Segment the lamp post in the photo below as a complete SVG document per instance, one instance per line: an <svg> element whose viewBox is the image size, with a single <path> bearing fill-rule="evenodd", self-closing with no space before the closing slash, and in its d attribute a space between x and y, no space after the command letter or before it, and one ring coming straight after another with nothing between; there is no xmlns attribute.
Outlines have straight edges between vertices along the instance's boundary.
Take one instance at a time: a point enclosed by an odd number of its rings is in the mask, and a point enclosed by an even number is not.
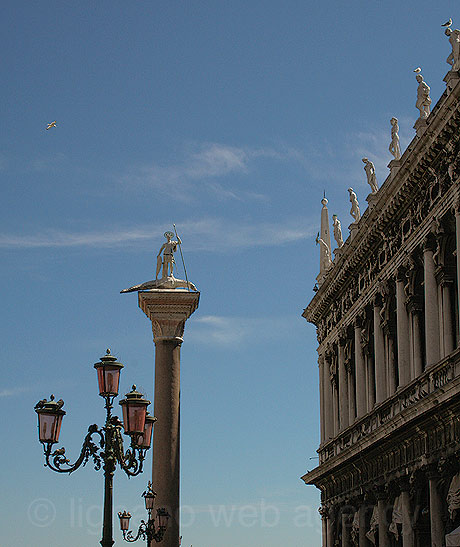
<svg viewBox="0 0 460 547"><path fill-rule="evenodd" d="M53 449L53 445L58 443L61 425L65 411L61 409L65 402L61 399L55 403L53 394L49 402L45 399L38 402L35 407L38 418L39 439L44 448L45 466L59 473L71 473L87 463L91 456L96 470L104 467L104 506L102 539L100 543L102 547L113 547L113 476L118 463L128 476L135 476L142 472L146 452L150 447L153 425L157 418L147 415L147 407L150 403L133 387L124 400L120 401L123 411L123 422L116 416L112 415L113 401L118 395L120 373L123 365L108 351L94 367L97 371L99 395L105 399L106 419L104 427L100 428L95 424L89 426L80 454L73 465L65 455L65 448ZM130 447L125 453L121 433L121 427L131 439ZM96 442L92 440L93 434L97 437Z"/></svg>
<svg viewBox="0 0 460 547"><path fill-rule="evenodd" d="M154 508L154 501L156 494L153 490L151 482L149 481L147 489L142 495L145 501L145 506L148 513L148 521L141 520L136 537L129 529L129 522L131 517L130 513L126 511L118 513L120 521L120 528L123 534L123 539L128 542L135 542L140 538L147 542L147 547L151 547L153 541L157 542L161 542L165 533L170 515L163 507L156 510L156 518L152 518L152 512Z"/></svg>

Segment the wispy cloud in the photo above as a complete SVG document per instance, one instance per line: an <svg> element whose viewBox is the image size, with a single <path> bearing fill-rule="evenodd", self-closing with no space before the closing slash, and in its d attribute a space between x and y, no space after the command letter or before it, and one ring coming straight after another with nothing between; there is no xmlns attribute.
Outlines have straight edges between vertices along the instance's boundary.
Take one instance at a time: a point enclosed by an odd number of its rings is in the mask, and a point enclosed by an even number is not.
<svg viewBox="0 0 460 547"><path fill-rule="evenodd" d="M31 387L31 386L27 387L17 387L7 388L0 390L0 398L13 397L21 394L24 393L32 391L37 387L35 386Z"/></svg>
<svg viewBox="0 0 460 547"><path fill-rule="evenodd" d="M184 221L180 223L181 232L187 234L187 251L223 251L249 248L257 246L276 246L308 238L315 233L314 224L308 225L304 219L290 219L276 223L229 222L223 219L210 218L197 221ZM47 230L32 235L14 234L0 234L0 248L9 249L52 248L111 248L126 247L135 248L158 245L158 235L163 233L165 225L146 225L129 228L114 230L108 228L99 231L79 232L68 232L56 230Z"/></svg>
<svg viewBox="0 0 460 547"><path fill-rule="evenodd" d="M247 174L253 169L255 162L261 159L270 159L274 161L301 161L302 155L296 150L286 147L273 148L269 147L265 148L238 147L215 143L206 143L198 145L189 145L181 157L176 163L165 165L157 164L135 168L120 178L121 183L128 189L132 189L136 185L146 186L164 194L170 194L173 187L175 199L186 201L194 200L202 192L212 193L219 200L233 199L237 200L248 199L258 200L265 199L264 195L241 187L234 180L228 181L228 175L238 175ZM215 179L226 177L224 184Z"/></svg>
<svg viewBox="0 0 460 547"><path fill-rule="evenodd" d="M259 341L264 340L264 336L268 339L273 339L273 331L277 332L277 337L284 336L289 337L293 335L293 330L296 324L303 329L303 323L296 318L289 318L279 317L275 318L259 317L236 317L226 316L206 315L196 319L188 332L188 337L197 342L216 347L228 346L235 347L241 347L248 343L252 343L255 336Z"/></svg>

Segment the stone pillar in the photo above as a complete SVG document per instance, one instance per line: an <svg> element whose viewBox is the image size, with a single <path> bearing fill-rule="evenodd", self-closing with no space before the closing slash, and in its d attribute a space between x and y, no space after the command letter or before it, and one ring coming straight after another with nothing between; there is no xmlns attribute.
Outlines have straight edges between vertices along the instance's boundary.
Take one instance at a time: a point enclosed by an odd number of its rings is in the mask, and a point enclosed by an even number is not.
<svg viewBox="0 0 460 547"><path fill-rule="evenodd" d="M412 513L410 500L409 487L409 482L408 480L401 483L401 491L402 513L402 539L403 547L415 547L415 538L414 531L412 523Z"/></svg>
<svg viewBox="0 0 460 547"><path fill-rule="evenodd" d="M368 384L367 395L368 413L374 408L376 402L375 397L375 385L376 381L375 374L375 365L374 361L373 356L369 354L366 359L367 363L367 376Z"/></svg>
<svg viewBox="0 0 460 547"><path fill-rule="evenodd" d="M460 329L460 200L455 207L456 231L456 252L457 274L457 303L458 315L459 319L457 329ZM459 333L456 334L459 335Z"/></svg>
<svg viewBox="0 0 460 547"><path fill-rule="evenodd" d="M341 547L350 547L351 545L351 536L349 522L349 514L347 513L342 513L341 517L342 529L342 540Z"/></svg>
<svg viewBox="0 0 460 547"><path fill-rule="evenodd" d="M329 361L325 356L323 364L323 378L324 400L323 412L324 424L324 442L327 442L330 438L334 436L333 413L333 394L330 373Z"/></svg>
<svg viewBox="0 0 460 547"><path fill-rule="evenodd" d="M387 499L385 491L379 491L377 494L378 506L378 527L379 547L391 547L391 545L388 530L389 527L387 519Z"/></svg>
<svg viewBox="0 0 460 547"><path fill-rule="evenodd" d="M345 355L344 348L346 341L344 337L340 337L338 347L338 372L339 394L339 416L340 430L347 428L349 424L348 395L348 386L347 373L345 367Z"/></svg>
<svg viewBox="0 0 460 547"><path fill-rule="evenodd" d="M399 386L402 387L409 383L411 379L410 366L409 324L409 320L405 304L406 298L404 290L404 281L403 272L398 272L396 283L397 331L398 353L399 381Z"/></svg>
<svg viewBox="0 0 460 547"><path fill-rule="evenodd" d="M380 315L381 307L377 298L374 302L374 347L376 394L376 403L378 404L386 398L387 394L387 389L386 391L387 383L386 372L385 355L384 336L380 321Z"/></svg>
<svg viewBox="0 0 460 547"><path fill-rule="evenodd" d="M439 480L439 475L434 471L428 473L429 486L430 516L431 540L431 547L442 547L444 538L444 527L442 519L442 501L437 487Z"/></svg>
<svg viewBox="0 0 460 547"><path fill-rule="evenodd" d="M367 530L366 529L366 505L362 504L359 508L359 543L358 541L359 547L367 547L371 545L370 541L367 539L366 534Z"/></svg>
<svg viewBox="0 0 460 547"><path fill-rule="evenodd" d="M332 509L328 509L327 530L327 544L326 542L327 547L334 547L335 545L332 514Z"/></svg>
<svg viewBox="0 0 460 547"><path fill-rule="evenodd" d="M354 323L355 357L355 368L356 390L356 405L357 417L358 419L367 412L366 393L366 375L365 362L361 342L361 332L362 322L361 318L357 318Z"/></svg>
<svg viewBox="0 0 460 547"><path fill-rule="evenodd" d="M354 380L354 374L351 359L346 362L345 366L347 374L348 388L348 397L349 425L353 424L355 420L355 414L356 400Z"/></svg>
<svg viewBox="0 0 460 547"><path fill-rule="evenodd" d="M387 366L388 376L388 396L392 395L396 390L397 381L396 372L393 335L389 332L387 335L387 360L388 368Z"/></svg>
<svg viewBox="0 0 460 547"><path fill-rule="evenodd" d="M429 367L438 362L440 358L440 346L439 342L440 334L439 321L438 290L435 275L435 266L433 258L433 243L431 238L427 238L424 243L424 278L425 306L424 310L425 314L425 338L426 360L426 366Z"/></svg>
<svg viewBox="0 0 460 547"><path fill-rule="evenodd" d="M325 429L326 426L325 421L325 392L326 386L324 380L324 374L325 362L324 355L320 354L318 360L319 375L320 395L320 438L321 444L325 442L326 438Z"/></svg>
<svg viewBox="0 0 460 547"><path fill-rule="evenodd" d="M322 545L323 547L327 547L327 530L328 512L326 507L322 506L318 509L318 510L321 516L322 524Z"/></svg>
<svg viewBox="0 0 460 547"><path fill-rule="evenodd" d="M151 321L155 348L155 368L154 413L157 418L153 436L153 461L152 484L157 494L155 502L156 508L165 507L171 516L162 544L164 547L177 547L179 543L179 519L180 445L180 432L179 428L180 412L180 348L186 320L198 307L200 293L183 291L179 289L156 289L138 293L139 306Z"/></svg>
<svg viewBox="0 0 460 547"><path fill-rule="evenodd" d="M445 276L441 283L442 307L443 345L444 350L443 357L448 355L454 350L453 323L451 303L451 299L452 285L450 280Z"/></svg>

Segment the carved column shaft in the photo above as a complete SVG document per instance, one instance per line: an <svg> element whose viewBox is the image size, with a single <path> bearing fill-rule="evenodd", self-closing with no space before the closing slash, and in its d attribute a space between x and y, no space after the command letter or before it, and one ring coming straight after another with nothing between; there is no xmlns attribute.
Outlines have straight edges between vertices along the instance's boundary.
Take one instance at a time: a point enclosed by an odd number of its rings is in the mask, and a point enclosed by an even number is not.
<svg viewBox="0 0 460 547"><path fill-rule="evenodd" d="M454 343L453 330L452 326L453 322L452 318L451 297L452 288L451 283L446 282L441 285L442 311L443 339L443 357L448 355L454 350Z"/></svg>
<svg viewBox="0 0 460 547"><path fill-rule="evenodd" d="M388 532L387 511L387 502L386 497L382 496L378 496L378 527L379 547L391 547L390 540Z"/></svg>
<svg viewBox="0 0 460 547"><path fill-rule="evenodd" d="M366 376L365 363L361 343L361 327L359 324L355 324L354 328L355 350L355 367L356 389L356 401L357 419L367 413L366 394Z"/></svg>
<svg viewBox="0 0 460 547"><path fill-rule="evenodd" d="M341 517L342 529L342 541L341 546L344 547L350 547L351 545L351 536L349 522L349 515L346 513L342 513Z"/></svg>
<svg viewBox="0 0 460 547"><path fill-rule="evenodd" d="M457 327L457 330L460 329L460 204L458 204L455 210L456 230L456 251L457 273L457 306L459 319ZM459 335L459 332L456 333Z"/></svg>
<svg viewBox="0 0 460 547"><path fill-rule="evenodd" d="M429 246L425 245L424 250L424 280L425 302L425 337L426 363L427 367L431 366L438 362L440 358L440 346L439 342L440 338L438 296L438 290L435 275L435 266L433 258L433 251Z"/></svg>
<svg viewBox="0 0 460 547"><path fill-rule="evenodd" d="M412 515L409 490L401 490L402 516L402 535L403 547L415 547L415 539L414 532L412 524Z"/></svg>
<svg viewBox="0 0 460 547"><path fill-rule="evenodd" d="M333 522L331 518L331 517L330 513L329 516L327 520L327 544L326 542L327 547L334 547L335 543L334 539Z"/></svg>
<svg viewBox="0 0 460 547"><path fill-rule="evenodd" d="M355 412L356 402L355 387L353 370L350 362L347 368L348 392L348 397L349 405L348 403L349 419L349 425L353 424L355 420Z"/></svg>
<svg viewBox="0 0 460 547"><path fill-rule="evenodd" d="M375 372L376 394L376 403L378 404L386 398L387 394L387 384L386 369L385 356L384 335L383 330L380 324L380 313L381 307L376 301L374 304L374 346Z"/></svg>
<svg viewBox="0 0 460 547"><path fill-rule="evenodd" d="M376 401L375 395L376 385L375 365L374 360L372 355L368 355L366 359L367 369L367 399L368 413L374 408Z"/></svg>
<svg viewBox="0 0 460 547"><path fill-rule="evenodd" d="M417 377L422 374L423 370L422 338L421 331L421 321L420 312L414 311L412 314L412 333L413 355L413 363L412 378Z"/></svg>
<svg viewBox="0 0 460 547"><path fill-rule="evenodd" d="M323 367L323 378L324 400L323 416L324 420L324 441L327 442L330 438L334 436L334 430L333 397L333 388L331 382L330 375L329 362L325 359Z"/></svg>
<svg viewBox="0 0 460 547"><path fill-rule="evenodd" d="M359 508L359 516L358 514L359 522L359 547L367 547L371 545L370 541L367 539L366 534L367 530L366 529L366 505L361 505Z"/></svg>
<svg viewBox="0 0 460 547"><path fill-rule="evenodd" d="M338 346L338 364L339 398L339 416L340 430L347 428L349 424L348 395L348 384L347 373L345 367L344 340L340 340Z"/></svg>
<svg viewBox="0 0 460 547"><path fill-rule="evenodd" d="M324 376L325 360L323 355L319 355L318 363L319 375L320 397L320 437L321 443L324 443L326 439L326 430L325 407L325 393L326 387L325 380Z"/></svg>
<svg viewBox="0 0 460 547"><path fill-rule="evenodd" d="M409 333L409 319L405 304L406 297L404 290L404 283L402 279L397 279L396 282L397 330L398 352L399 382L400 387L404 386L409 383L411 379L410 368L410 356Z"/></svg>
<svg viewBox="0 0 460 547"><path fill-rule="evenodd" d="M431 544L431 547L442 547L444 538L444 527L442 519L442 501L437 486L439 479L439 477L435 475L429 475L429 487L430 509Z"/></svg>

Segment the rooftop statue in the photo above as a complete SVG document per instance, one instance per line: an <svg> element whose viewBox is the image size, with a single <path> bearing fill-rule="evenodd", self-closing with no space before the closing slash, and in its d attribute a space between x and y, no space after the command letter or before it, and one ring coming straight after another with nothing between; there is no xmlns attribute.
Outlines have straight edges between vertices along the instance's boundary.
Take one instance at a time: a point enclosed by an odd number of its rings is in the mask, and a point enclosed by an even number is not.
<svg viewBox="0 0 460 547"><path fill-rule="evenodd" d="M338 215L333 214L332 219L333 217L333 232L334 238L338 246L338 248L340 248L344 245L341 227L341 223L337 216Z"/></svg>
<svg viewBox="0 0 460 547"><path fill-rule="evenodd" d="M350 212L351 216L354 218L354 222L358 222L360 220L361 216L360 212L359 205L356 194L351 187L348 190L351 204L352 204Z"/></svg>
<svg viewBox="0 0 460 547"><path fill-rule="evenodd" d="M450 19L446 24L442 25L447 27L445 30L445 35L448 36L452 49L452 51L446 60L446 62L452 66L451 70L456 71L460 71L460 30L457 29L453 30L449 27L452 25L452 20Z"/></svg>
<svg viewBox="0 0 460 547"><path fill-rule="evenodd" d="M394 156L395 160L400 160L401 156L401 153L399 141L399 129L398 120L396 117L392 117L390 121L391 125L391 142L389 148L390 153Z"/></svg>
<svg viewBox="0 0 460 547"><path fill-rule="evenodd" d="M430 106L432 101L429 95L430 93L430 88L423 79L422 75L420 74L421 68L419 67L414 70L416 73L416 79L418 83L416 107L420 112L420 119L426 119L430 113Z"/></svg>
<svg viewBox="0 0 460 547"><path fill-rule="evenodd" d="M375 193L379 190L378 185L375 173L375 168L373 162L372 162L367 158L362 158L363 163L365 164L364 169L366 173L367 179L367 181L371 188L372 193Z"/></svg>
<svg viewBox="0 0 460 547"><path fill-rule="evenodd" d="M331 253L329 247L320 236L318 232L316 239L316 245L320 244L320 245L324 250L325 251L326 265L325 263L326 268L330 267L332 263Z"/></svg>
<svg viewBox="0 0 460 547"><path fill-rule="evenodd" d="M166 241L161 247L157 255L156 275L156 279L122 290L121 293L140 291L155 289L170 289L187 288L191 290L196 291L195 285L187 280L176 279L173 275L173 268L175 263L174 254L181 245L182 241L176 233L177 240L173 240L174 232L167 231L164 235ZM157 279L161 269L162 271L162 278Z"/></svg>

